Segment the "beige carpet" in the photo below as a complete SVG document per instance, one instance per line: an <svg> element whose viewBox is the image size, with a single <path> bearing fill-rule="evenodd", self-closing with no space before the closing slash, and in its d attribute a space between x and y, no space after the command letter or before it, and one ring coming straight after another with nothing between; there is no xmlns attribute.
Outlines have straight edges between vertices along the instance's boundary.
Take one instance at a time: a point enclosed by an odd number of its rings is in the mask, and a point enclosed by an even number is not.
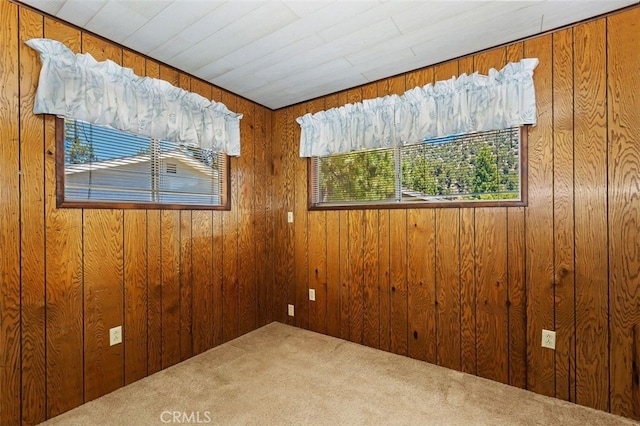
<svg viewBox="0 0 640 426"><path fill-rule="evenodd" d="M277 323L273 323L262 328L48 421L46 425L160 425L165 424L278 425L291 424L360 425L416 424L429 425L614 425L637 424L629 420L440 367Z"/></svg>

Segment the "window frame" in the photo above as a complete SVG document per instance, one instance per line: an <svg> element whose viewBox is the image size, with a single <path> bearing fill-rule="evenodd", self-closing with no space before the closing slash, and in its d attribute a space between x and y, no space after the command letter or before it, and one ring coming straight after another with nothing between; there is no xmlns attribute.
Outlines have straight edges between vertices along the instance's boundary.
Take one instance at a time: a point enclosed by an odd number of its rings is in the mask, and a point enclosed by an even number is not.
<svg viewBox="0 0 640 426"><path fill-rule="evenodd" d="M163 210L231 210L230 193L231 195L230 156L225 154L225 160L226 164L223 178L224 180L221 186L224 190L220 195L221 203L218 205L194 204L162 203L157 202L99 201L89 201L65 200L65 152L64 117L55 116L55 146L56 150L55 154L56 172L56 208L63 208L117 209Z"/></svg>
<svg viewBox="0 0 640 426"><path fill-rule="evenodd" d="M520 187L521 197L517 200L467 200L445 201L420 201L410 202L388 201L382 202L378 201L362 202L355 202L318 205L313 201L313 189L318 177L314 165L314 157L307 158L307 211L352 210L385 209L444 208L509 207L527 207L528 201L528 125L524 125L520 127Z"/></svg>

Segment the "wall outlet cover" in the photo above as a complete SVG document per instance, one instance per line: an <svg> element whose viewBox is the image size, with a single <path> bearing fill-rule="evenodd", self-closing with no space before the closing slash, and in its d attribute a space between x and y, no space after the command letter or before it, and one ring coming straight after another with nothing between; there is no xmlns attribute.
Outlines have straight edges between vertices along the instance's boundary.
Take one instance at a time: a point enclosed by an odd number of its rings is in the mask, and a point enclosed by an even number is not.
<svg viewBox="0 0 640 426"><path fill-rule="evenodd" d="M315 289L309 289L309 300L311 301L315 301L316 299L316 294Z"/></svg>
<svg viewBox="0 0 640 426"><path fill-rule="evenodd" d="M290 304L288 304L288 315L292 317L294 316L294 305Z"/></svg>
<svg viewBox="0 0 640 426"><path fill-rule="evenodd" d="M122 326L119 326L112 328L109 330L110 334L110 346L111 346L122 343Z"/></svg>
<svg viewBox="0 0 640 426"><path fill-rule="evenodd" d="M554 350L555 350L556 342L556 332L554 331L542 329L542 347L547 348Z"/></svg>

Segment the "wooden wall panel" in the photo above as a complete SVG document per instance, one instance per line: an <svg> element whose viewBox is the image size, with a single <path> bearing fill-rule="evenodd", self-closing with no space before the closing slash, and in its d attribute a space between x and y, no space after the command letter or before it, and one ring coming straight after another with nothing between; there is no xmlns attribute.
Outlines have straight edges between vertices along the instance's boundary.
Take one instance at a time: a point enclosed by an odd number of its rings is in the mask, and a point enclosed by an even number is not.
<svg viewBox="0 0 640 426"><path fill-rule="evenodd" d="M508 308L509 316L508 320L509 328L509 383L514 386L525 388L527 384L527 331L525 285L525 229L524 208L507 208L507 217L508 251L507 255L508 263ZM519 61L523 56L523 43L516 43L506 47L507 62Z"/></svg>
<svg viewBox="0 0 640 426"><path fill-rule="evenodd" d="M509 327L509 384L525 389L527 385L527 328L525 284L525 229L524 208L508 208L507 213L507 233L508 239L507 256L508 262L507 266L508 272L508 300L507 304L509 315L508 321Z"/></svg>
<svg viewBox="0 0 640 426"><path fill-rule="evenodd" d="M410 209L407 212L406 238L407 268L408 331L408 353L410 357L434 363L436 362L436 331L435 298L436 294L435 279L435 217L433 209L424 210Z"/></svg>
<svg viewBox="0 0 640 426"><path fill-rule="evenodd" d="M553 73L554 77L553 92L554 186L554 238L555 328L557 335L555 360L556 366L556 397L575 402L575 357L574 348L575 340L574 236L574 206L573 179L574 175L573 162L574 154L573 115L573 29L553 33Z"/></svg>
<svg viewBox="0 0 640 426"><path fill-rule="evenodd" d="M323 211L309 212L309 246L308 263L309 289L314 289L315 293L315 301L309 301L309 330L327 334L327 320L326 316L327 310L327 242L326 213Z"/></svg>
<svg viewBox="0 0 640 426"><path fill-rule="evenodd" d="M193 349L195 355L214 347L214 288L213 255L214 251L213 240L213 216L211 211L194 211L192 217L192 233L196 237L192 239L193 283Z"/></svg>
<svg viewBox="0 0 640 426"><path fill-rule="evenodd" d="M575 307L576 341L576 403L607 411L609 404L608 391L609 387L608 268L608 253L600 248L607 246L607 141L606 118L606 21L601 19L574 28L574 77L575 153L574 157L575 169L575 278L577 287Z"/></svg>
<svg viewBox="0 0 640 426"><path fill-rule="evenodd" d="M148 243L146 235L140 236L140 230L147 228L147 212L142 210L130 210L124 212L123 224L124 230L123 252L124 262L124 324L123 328L124 342L124 384L128 384L148 376L148 301L147 297L148 281L147 277L148 263Z"/></svg>
<svg viewBox="0 0 640 426"><path fill-rule="evenodd" d="M327 109L365 98L403 93L405 89L477 71L483 73L527 57L540 59L534 74L538 110L537 125L525 128L528 151L528 203L527 207L401 210L325 211L327 241L308 239L309 255L315 265L323 262L315 257L326 250L328 293L326 316L336 329L327 333L358 341L361 327L364 344L419 358L544 394L640 419L640 387L638 383L640 332L636 270L640 270L636 252L639 236L635 231L638 186L634 177L638 168L636 117L640 99L636 96L638 55L632 46L638 42L638 6L600 19L319 98ZM541 329L556 330L556 351L541 348ZM296 126L294 108L276 110L274 117L286 117L280 126ZM277 186L282 187L300 177L273 171ZM297 145L289 138L283 156L296 155ZM284 251L294 240L286 236L278 251ZM359 279L360 267L364 268L363 293ZM423 343L413 335L432 335ZM306 231L317 234L315 221ZM417 233L415 225L421 223L426 231ZM378 326L378 338L371 332Z"/></svg>
<svg viewBox="0 0 640 426"><path fill-rule="evenodd" d="M180 234L179 286L180 326L180 360L185 360L193 355L193 345L192 322L193 302L192 281L193 283L192 248L192 243L193 239L192 230L192 211L180 211Z"/></svg>
<svg viewBox="0 0 640 426"><path fill-rule="evenodd" d="M271 111L245 100L242 109L252 111L241 130L247 153L258 147L264 158L258 171L252 154L247 157L239 180L238 160L231 160L232 209L225 234L221 212L56 208L55 119L32 113L40 61L37 53L23 43L30 38L42 36L64 42L73 52L89 52L98 60L110 60L133 69L136 74L165 79L176 86L195 91L235 108L237 97L169 67L160 64L99 37L57 21L11 1L1 1L0 10L5 27L0 34L0 70L3 126L0 131L6 143L0 145L2 207L0 241L4 255L0 261L4 289L0 298L0 342L2 346L0 368L0 424L36 424L119 387L151 374L222 342L223 329L246 332L255 328L258 311L255 294L261 290L266 297L272 289L257 287L259 271L251 267L243 281L250 294L230 300L229 313L244 308L243 318L250 318L241 329L234 314L226 317L232 324L223 324L222 284L224 263L238 262L237 202L238 182L244 182L243 225L261 226L267 234L267 205L271 205L270 176ZM242 253L272 253L273 241L248 238ZM109 346L109 328L123 326L123 344ZM252 116L260 116L259 131ZM233 287L235 271L227 281ZM204 306L193 304L195 295ZM257 179L262 179L262 185L253 185Z"/></svg>
<svg viewBox="0 0 640 426"><path fill-rule="evenodd" d="M380 310L379 331L380 349L388 351L391 351L391 296L390 269L390 221L389 210L380 210L378 214L378 254L379 258L378 263L379 272L380 298Z"/></svg>
<svg viewBox="0 0 640 426"><path fill-rule="evenodd" d="M507 300L507 247L506 208L485 208L476 210L475 219L475 264L476 286L476 339L477 373L480 376L508 384L508 323Z"/></svg>
<svg viewBox="0 0 640 426"><path fill-rule="evenodd" d="M350 258L349 253L349 216L348 211L339 211L339 246L338 250L339 264L339 301L340 323L340 332L339 337L349 341L350 333L350 306L351 302L350 297L349 262Z"/></svg>
<svg viewBox="0 0 640 426"><path fill-rule="evenodd" d="M640 420L640 280L640 197L640 181L639 177L640 163L640 75L637 71L640 67L640 52L637 47L640 41L640 7L607 18L607 122L609 147L608 152L608 223L609 241L609 326L611 334L609 353L610 359L610 412Z"/></svg>
<svg viewBox="0 0 640 426"><path fill-rule="evenodd" d="M390 284L391 288L390 305L390 348L392 352L403 355L408 355L408 304L407 281L407 261L408 257L407 248L407 214L406 210L392 210L389 214L390 229L389 233L390 271Z"/></svg>
<svg viewBox="0 0 640 426"><path fill-rule="evenodd" d="M84 382L83 369L78 367L83 366L83 299L83 257L82 210L56 209L55 151L55 119L46 116L45 121L45 258L46 272L45 276L46 306L46 335L47 419L84 403ZM80 51L81 32L45 17L45 37L60 41L74 51Z"/></svg>
<svg viewBox="0 0 640 426"><path fill-rule="evenodd" d="M452 369L461 370L461 304L460 281L460 209L436 209L435 214L435 253L436 327L436 361L438 365L444 366Z"/></svg>
<svg viewBox="0 0 640 426"><path fill-rule="evenodd" d="M380 294L378 258L379 236L378 232L379 226L379 214L377 210L368 210L364 212L364 255L363 268L364 278L363 323L363 344L375 348L379 348L380 342L380 337L379 333L380 327Z"/></svg>
<svg viewBox="0 0 640 426"><path fill-rule="evenodd" d="M236 173L232 173L230 185L230 196L231 210L223 212L222 216L223 224L223 277L222 290L223 304L222 308L223 316L223 343L231 340L238 336L239 328L238 271L239 269L237 251L238 253L238 192L239 178ZM227 92L222 92L221 97L222 102L232 111L235 109L236 105L235 99ZM230 160L230 167L237 168L239 163L237 158L233 157Z"/></svg>
<svg viewBox="0 0 640 426"><path fill-rule="evenodd" d="M269 208L270 199L267 195L267 188L271 187L269 177L270 173L268 157L270 149L267 138L268 133L267 114L266 109L255 107L254 130L255 134L254 143L254 185L251 192L253 200L254 223L255 259L255 268L260 271L255 278L256 300L256 324L258 328L271 322L269 313L271 304L269 298L269 281L273 275L271 268L273 263L268 259L271 252L268 248L270 228L268 224L268 219L271 215Z"/></svg>
<svg viewBox="0 0 640 426"><path fill-rule="evenodd" d="M349 340L356 343L363 343L364 313L364 218L365 216L363 210L350 210L348 213L348 239L349 243L348 252L348 271L349 305Z"/></svg>
<svg viewBox="0 0 640 426"><path fill-rule="evenodd" d="M534 80L538 112L537 126L528 128L528 150L529 154L528 169L528 207L525 212L526 228L527 321L528 326L527 339L528 389L538 393L551 396L555 396L555 372L554 351L540 347L542 329L552 330L554 326L553 234L553 172L552 97L552 35L547 35L524 42L524 57L538 57L540 62L534 73Z"/></svg>
<svg viewBox="0 0 640 426"><path fill-rule="evenodd" d="M296 117L296 111L292 110L287 110L286 118L287 124L284 128L283 140L274 142L283 144L282 148L284 151L283 161L285 165L285 179L283 187L284 191L284 209L279 215L285 224L284 228L285 234L285 249L282 253L284 257L284 272L281 278L281 284L285 289L285 297L286 305L283 307L287 324L295 324L295 318L287 315L287 304L295 305L296 298L295 289L295 214L294 210L295 206L295 167L297 154L293 147L295 146L294 137L294 121ZM294 224L288 223L288 212L294 212Z"/></svg>
<svg viewBox="0 0 640 426"><path fill-rule="evenodd" d="M46 419L45 332L45 266L43 261L45 257L44 176L44 123L33 113L34 97L40 69L38 54L24 43L31 38L44 36L44 21L42 15L20 7L19 13L20 101L20 215L22 224L20 244L21 248L21 323L29 326L22 328L21 362L22 402L22 422L29 424L40 423Z"/></svg>
<svg viewBox="0 0 640 426"><path fill-rule="evenodd" d="M339 232L340 228L340 217L338 211L328 211L326 214L326 246L327 284L326 302L327 310L327 334L334 337L339 337L341 330L341 310L338 308L341 306L340 291L341 287L340 278L340 263L339 259L340 249L340 236Z"/></svg>
<svg viewBox="0 0 640 426"><path fill-rule="evenodd" d="M109 346L109 329L124 324L123 305L123 215L121 210L106 210L85 210L83 219L84 249L84 357L85 401L92 400L124 385L124 356L123 345Z"/></svg>
<svg viewBox="0 0 640 426"><path fill-rule="evenodd" d="M161 235L162 224L160 211L147 211L147 230L146 234L148 246L147 260L148 264L147 275L148 282L147 295L148 310L147 314L148 320L148 327L147 331L148 339L148 373L152 374L162 369L162 268Z"/></svg>
<svg viewBox="0 0 640 426"><path fill-rule="evenodd" d="M242 151L237 163L238 189L238 200L237 204L238 214L238 259L242 259L238 263L238 301L239 305L238 320L238 334L244 334L256 328L256 313L257 295L255 274L260 267L255 263L255 226L253 197L252 193L255 189L254 174L254 137L251 131L254 127L254 105L248 101L241 99L236 104L236 110L244 115L241 121Z"/></svg>
<svg viewBox="0 0 640 426"><path fill-rule="evenodd" d="M298 327L309 328L309 299L308 295L309 283L308 250L308 222L307 199L307 159L300 158L298 152L295 148L299 143L301 130L299 125L290 126L292 138L287 141L292 145L289 149L290 159L294 174L293 199L293 207L294 223L289 228L293 230L294 242L294 262L291 303L295 304L295 315L293 323ZM292 110L294 119L305 114L310 109L310 102L295 106Z"/></svg>
<svg viewBox="0 0 640 426"><path fill-rule="evenodd" d="M161 250L161 289L162 293L161 302L162 358L162 369L166 368L179 362L181 343L180 334L181 330L180 321L180 212L164 210L160 213L161 227L161 239L160 244Z"/></svg>
<svg viewBox="0 0 640 426"><path fill-rule="evenodd" d="M0 119L3 124L0 128L0 197L0 249L2 253L0 260L0 277L2 277L2 289L0 293L0 346L3 350L0 354L0 393L5 396L0 401L0 424L15 424L21 422L21 371L18 367L21 363L20 317L21 313L20 278L20 201L18 169L20 157L19 136L19 115L18 32L18 9L15 5L4 2L0 6L0 18L4 24L3 32L7 31L11 35L2 38L0 45L0 85L3 89L0 93Z"/></svg>

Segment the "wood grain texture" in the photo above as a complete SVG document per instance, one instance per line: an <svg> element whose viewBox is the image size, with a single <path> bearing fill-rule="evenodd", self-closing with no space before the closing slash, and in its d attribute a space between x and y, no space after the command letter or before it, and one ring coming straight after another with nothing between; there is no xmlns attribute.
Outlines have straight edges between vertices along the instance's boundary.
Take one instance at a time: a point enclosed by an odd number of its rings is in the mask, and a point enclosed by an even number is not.
<svg viewBox="0 0 640 426"><path fill-rule="evenodd" d="M378 268L379 256L378 250L379 244L379 235L378 231L379 227L379 212L376 210L366 210L364 213L364 245L363 252L364 260L363 264L364 282L363 319L363 344L375 348L379 348L380 344L380 338L379 334L380 324L380 301L379 266Z"/></svg>
<svg viewBox="0 0 640 426"><path fill-rule="evenodd" d="M123 329L124 339L124 381L126 385L145 377L148 375L148 302L147 296L148 286L147 280L148 246L146 235L140 235L140 230L147 228L147 212L140 210L130 210L124 212L123 225L124 251L123 255L124 261L124 325Z"/></svg>
<svg viewBox="0 0 640 426"><path fill-rule="evenodd" d="M212 237L213 251L213 272L212 276L213 306L213 312L211 313L213 317L213 344L216 346L223 343L223 339L224 329L223 324L224 318L223 314L224 308L223 284L224 262L224 248L223 227L222 212L212 212L212 223L213 233Z"/></svg>
<svg viewBox="0 0 640 426"><path fill-rule="evenodd" d="M420 210L416 209L408 209L407 214L406 236L407 264L408 331L408 356L436 364L436 332L435 299L436 292L435 283L435 215L433 209Z"/></svg>
<svg viewBox="0 0 640 426"><path fill-rule="evenodd" d="M349 253L349 211L339 211L339 247L338 251L339 257L339 298L340 302L339 306L340 318L340 333L339 337L349 341L350 331L350 314L351 310L350 305L350 288L349 263L350 258Z"/></svg>
<svg viewBox="0 0 640 426"><path fill-rule="evenodd" d="M123 345L109 346L109 330L114 327L122 326L124 322L123 301L123 212L119 210L103 209L105 210L85 210L83 219L84 249L83 255L84 287L84 365L85 401L93 400L124 385L124 354Z"/></svg>
<svg viewBox="0 0 640 426"><path fill-rule="evenodd" d="M309 212L308 222L309 232L309 248L308 263L309 289L314 289L315 293L315 301L309 301L309 330L327 334L327 239L326 212L322 211L316 211L314 212Z"/></svg>
<svg viewBox="0 0 640 426"><path fill-rule="evenodd" d="M349 239L348 260L349 267L348 271L349 291L349 317L350 323L349 340L361 344L363 341L364 317L364 216L364 211L360 210L350 210L348 213L348 241Z"/></svg>
<svg viewBox="0 0 640 426"><path fill-rule="evenodd" d="M193 351L194 355L204 352L214 346L214 284L213 261L213 213L206 211L193 211L192 216L192 262L193 274L192 278L193 292Z"/></svg>
<svg viewBox="0 0 640 426"><path fill-rule="evenodd" d="M242 139L242 151L237 163L237 168L235 172L238 177L238 200L237 204L238 214L238 259L242 259L238 264L238 334L244 334L256 328L256 314L257 300L255 275L258 268L255 261L255 228L253 194L255 190L254 171L255 167L254 160L254 146L255 142L252 131L254 127L254 104L241 98L236 105L236 110L244 115L240 122Z"/></svg>
<svg viewBox="0 0 640 426"><path fill-rule="evenodd" d="M273 125L273 156L272 161L274 192L275 199L273 212L274 234L274 246L282 248L274 251L274 271L272 311L274 321L286 322L287 311L286 282L286 260L283 248L287 246L287 239L286 202L286 189L285 185L287 165L285 159L286 158L284 149L285 145L286 129L288 125L286 109L274 112Z"/></svg>
<svg viewBox="0 0 640 426"><path fill-rule="evenodd" d="M327 314L327 334L334 337L339 337L341 329L341 301L340 297L341 293L340 272L340 233L340 216L338 211L328 211L326 214L326 246L327 288L326 298Z"/></svg>
<svg viewBox="0 0 640 426"><path fill-rule="evenodd" d="M164 210L160 213L161 225L161 283L162 295L161 299L162 351L162 369L180 362L181 341L180 336L181 331L180 314L180 212Z"/></svg>
<svg viewBox="0 0 640 426"><path fill-rule="evenodd" d="M391 288L390 305L390 348L392 352L403 355L408 355L408 304L407 281L407 214L406 210L391 210L389 214L390 229L389 234L390 268L390 284Z"/></svg>
<svg viewBox="0 0 640 426"><path fill-rule="evenodd" d="M554 151L554 251L555 309L556 350L555 356L556 370L556 397L575 402L575 292L574 259L574 138L573 129L574 125L573 70L573 29L553 33L553 129Z"/></svg>
<svg viewBox="0 0 640 426"><path fill-rule="evenodd" d="M193 286L192 244L193 240L192 229L192 211L180 211L180 234L179 286L180 290L179 300L180 310L179 316L180 324L180 361L190 358L193 354L193 335L192 331L193 297L192 284Z"/></svg>
<svg viewBox="0 0 640 426"><path fill-rule="evenodd" d="M552 35L546 35L524 42L524 57L537 57L540 61L534 75L538 113L537 126L528 128L528 147L529 157L528 180L529 184L528 207L525 214L526 225L527 325L527 343L528 389L541 394L551 396L555 395L555 364L553 351L540 347L541 329L551 330L554 326L553 236L553 193L551 189L553 185L552 98Z"/></svg>
<svg viewBox="0 0 640 426"><path fill-rule="evenodd" d="M379 333L380 349L387 351L391 351L391 300L390 267L390 223L389 210L379 210L378 215L378 261L380 305Z"/></svg>
<svg viewBox="0 0 640 426"><path fill-rule="evenodd" d="M294 224L287 223L287 212L294 212L295 204L295 167L297 156L294 147L294 129L297 124L294 120L297 116L295 110L287 109L286 114L287 125L284 128L283 139L279 142L282 143L285 178L283 187L284 193L284 209L280 215L285 224L284 229L285 245L282 253L284 257L284 269L281 278L281 285L285 286L286 295L285 300L285 304L282 308L285 314L285 319L288 324L295 324L295 317L287 316L287 305L291 304L295 306L296 298L295 271L295 212L294 215Z"/></svg>
<svg viewBox="0 0 640 426"><path fill-rule="evenodd" d="M22 422L26 424L36 424L46 420L46 383L45 368L46 362L45 327L46 323L45 310L45 256L44 177L44 119L33 114L34 97L40 70L40 63L36 52L23 43L28 39L44 36L44 22L42 16L28 9L19 8L19 27L20 117L20 219L22 224L20 241L21 257L21 358L21 414ZM5 27L4 31L12 31Z"/></svg>
<svg viewBox="0 0 640 426"><path fill-rule="evenodd" d="M3 34L6 30L10 36L3 36L0 40L0 102L2 106L0 110L0 119L2 123L0 130L0 177L0 248L2 252L0 259L0 275L2 279L2 288L0 295L0 374L0 424L19 424L21 420L21 339L20 335L21 323L20 242L20 200L18 171L20 166L19 113L18 26L18 9L16 5L3 2L0 6L0 17L3 23Z"/></svg>
<svg viewBox="0 0 640 426"><path fill-rule="evenodd" d="M238 168L238 159L233 156L230 160L231 170L237 170L231 173L230 194L231 210L222 212L223 230L223 343L231 340L238 336L239 331L238 324L239 320L238 303L238 271L239 267L238 260L238 185L239 185L237 172ZM222 102L232 111L235 109L236 105L235 99L227 92L222 92L221 97Z"/></svg>
<svg viewBox="0 0 640 426"><path fill-rule="evenodd" d="M476 329L476 286L475 263L475 209L460 209L460 255L461 321L461 355L462 371L468 373L477 374Z"/></svg>
<svg viewBox="0 0 640 426"><path fill-rule="evenodd" d="M508 271L509 353L509 385L526 388L527 384L527 337L526 298L525 285L526 281L525 272L525 239L524 208L507 208L507 225L508 245L507 249Z"/></svg>
<svg viewBox="0 0 640 426"><path fill-rule="evenodd" d="M507 209L508 243L508 301L509 323L509 384L525 389L527 385L527 339L526 332L527 328L525 287L526 283L525 268L525 222L524 215L525 209L521 207ZM523 59L523 43L519 42L506 46L507 62L515 62Z"/></svg>
<svg viewBox="0 0 640 426"><path fill-rule="evenodd" d="M484 208L475 210L475 264L476 286L476 337L477 375L504 383L508 383L509 362L508 357L509 353L507 297L507 235L506 208Z"/></svg>
<svg viewBox="0 0 640 426"><path fill-rule="evenodd" d="M308 295L309 283L308 248L307 171L307 160L298 156L301 127L295 123L291 128L291 133L292 138L287 140L287 146L292 163L294 176L294 196L293 203L294 221L293 225L294 263L293 290L295 297L291 298L295 306L294 325L305 329L309 328L309 299ZM303 115L310 109L310 102L292 107L293 119Z"/></svg>
<svg viewBox="0 0 640 426"><path fill-rule="evenodd" d="M436 315L436 360L438 365L457 370L461 370L461 303L460 280L460 209L435 209L435 265Z"/></svg>
<svg viewBox="0 0 640 426"><path fill-rule="evenodd" d="M611 340L609 349L611 382L610 393L612 413L640 420L640 311L639 307L640 281L640 234L639 230L640 216L640 181L638 172L640 168L640 145L637 138L640 133L640 74L636 71L640 66L640 53L637 49L640 31L640 7L607 18L607 68L609 72L607 96L608 115L607 120L609 147L608 151L609 257L609 287Z"/></svg>
<svg viewBox="0 0 640 426"><path fill-rule="evenodd" d="M267 136L267 111L264 107L255 106L254 127L254 164L253 169L254 173L253 200L254 224L255 258L255 266L263 272L255 274L256 302L256 326L260 327L271 322L269 316L269 281L273 274L271 268L273 263L268 260L272 240L269 237L270 229L268 225L268 219L271 215L267 190L271 187L269 161L267 161L269 150Z"/></svg>
<svg viewBox="0 0 640 426"><path fill-rule="evenodd" d="M606 60L606 20L602 19L579 26L574 30L575 128L575 276L577 286L575 307L576 341L576 403L607 411L609 407L608 391L609 387L608 266L607 252L601 248L607 246L607 199Z"/></svg>
<svg viewBox="0 0 640 426"><path fill-rule="evenodd" d="M82 258L83 241L82 228L82 210L56 209L55 151L55 120L51 117L46 117L45 134L45 201L46 293L46 343L47 407L47 419L84 403L84 395L83 358L83 281ZM45 17L45 37L63 42L68 47L74 51L80 51L81 36L79 31Z"/></svg>

